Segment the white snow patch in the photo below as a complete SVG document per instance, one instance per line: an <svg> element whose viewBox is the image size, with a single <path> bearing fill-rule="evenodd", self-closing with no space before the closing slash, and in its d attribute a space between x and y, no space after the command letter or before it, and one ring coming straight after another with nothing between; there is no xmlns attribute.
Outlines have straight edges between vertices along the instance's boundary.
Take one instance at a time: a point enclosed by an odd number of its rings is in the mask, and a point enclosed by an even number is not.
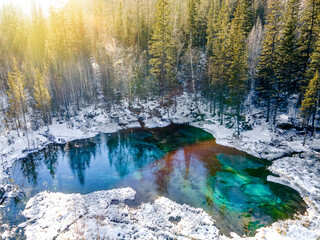
<svg viewBox="0 0 320 240"><path fill-rule="evenodd" d="M130 188L124 188L105 191L96 192L86 195L53 193L43 192L30 199L23 214L29 221L21 225L23 228L26 224L25 231L27 239L83 239L173 239L217 239L219 235L219 231L214 225L214 220L206 213L201 209L197 209L184 205L180 205L166 198L162 197L158 198L154 203L147 203L143 204L136 209L128 207L124 202L126 200L133 200L136 192Z"/></svg>

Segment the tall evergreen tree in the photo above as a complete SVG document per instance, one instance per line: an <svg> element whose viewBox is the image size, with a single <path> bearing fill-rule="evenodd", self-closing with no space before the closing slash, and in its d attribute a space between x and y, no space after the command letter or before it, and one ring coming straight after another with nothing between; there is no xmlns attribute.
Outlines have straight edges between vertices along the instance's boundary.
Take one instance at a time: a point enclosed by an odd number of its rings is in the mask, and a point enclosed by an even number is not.
<svg viewBox="0 0 320 240"><path fill-rule="evenodd" d="M212 49L214 45L214 41L216 40L218 32L220 28L220 23L221 23L220 19L221 15L220 16L221 5L221 1L219 0L213 0L211 4L210 9L208 16L208 24L206 34L207 32L207 49L211 54L213 49Z"/></svg>
<svg viewBox="0 0 320 240"><path fill-rule="evenodd" d="M316 71L315 75L313 78L310 82L304 95L304 100L302 101L301 110L301 114L303 118L303 122L305 126L305 136L303 145L304 144L305 144L306 137L308 125L311 117L315 118L318 106L319 106L320 88L320 84L319 71ZM314 119L312 128L314 129Z"/></svg>
<svg viewBox="0 0 320 240"><path fill-rule="evenodd" d="M254 24L254 18L252 2L251 0L239 0L237 4L239 5L240 4L242 5L240 14L243 19L244 23L244 26L243 26L245 33L246 36L248 36Z"/></svg>
<svg viewBox="0 0 320 240"><path fill-rule="evenodd" d="M284 17L284 21L281 27L282 28L281 35L279 41L279 47L277 50L277 60L276 64L277 68L277 75L279 83L277 88L278 93L282 92L288 94L296 93L299 79L297 78L298 74L299 66L299 60L298 43L297 34L298 36L297 28L298 18L299 12L300 0L289 0L287 4L285 13Z"/></svg>
<svg viewBox="0 0 320 240"><path fill-rule="evenodd" d="M280 2L279 0L270 0L268 8L268 13L266 22L267 22L264 39L262 43L262 51L257 69L256 89L258 92L260 97L266 101L267 107L267 117L266 121L269 122L270 116L271 101L274 96L275 98L275 85L277 84L276 73L276 52L278 45L279 33L279 29L281 21Z"/></svg>
<svg viewBox="0 0 320 240"><path fill-rule="evenodd" d="M199 39L200 41L199 34L199 29L200 31L198 24L198 9L200 2L199 0L188 0L188 34L193 46L197 46L200 44Z"/></svg>
<svg viewBox="0 0 320 240"><path fill-rule="evenodd" d="M309 65L309 67L307 73L307 77L308 79L312 79L312 75L313 77L316 72L316 71L320 71L320 36L319 34L318 39L315 45L315 49L312 54L311 57L311 61Z"/></svg>
<svg viewBox="0 0 320 240"><path fill-rule="evenodd" d="M45 80L44 76L40 73L39 69L35 69L35 80L33 88L34 92L33 94L37 109L41 111L43 121L47 126L48 128L49 120L49 113L51 102L51 98L49 90L45 82Z"/></svg>
<svg viewBox="0 0 320 240"><path fill-rule="evenodd" d="M213 19L210 23L208 27L209 36L208 39L208 47L211 51L210 62L210 67L211 83L213 87L214 93L214 113L216 103L220 104L219 105L219 111L220 123L223 124L224 115L227 95L228 76L227 72L229 67L229 49L230 43L229 32L230 24L229 22L228 5L226 1L223 1L220 6L219 0L216 0L214 4L213 15Z"/></svg>
<svg viewBox="0 0 320 240"><path fill-rule="evenodd" d="M246 0L239 0L234 17L231 22L230 35L230 66L228 69L229 80L228 83L229 90L228 97L229 102L236 110L237 125L237 129L238 137L240 134L239 124L240 120L240 108L242 103L243 103L246 92L246 88L247 72L248 68L247 63L246 35L247 26L246 23L245 15L243 14L246 7Z"/></svg>
<svg viewBox="0 0 320 240"><path fill-rule="evenodd" d="M152 67L151 72L156 80L159 88L159 92L162 96L162 103L163 101L163 93L174 90L175 84L174 68L175 60L175 52L173 34L173 28L170 22L170 6L168 0L158 0L156 6L155 17L153 27L153 33L150 46L150 54L151 56L150 63Z"/></svg>
<svg viewBox="0 0 320 240"><path fill-rule="evenodd" d="M15 123L16 121L16 126L17 130L22 127L22 125L20 120L21 114L23 117L24 125L24 129L27 130L26 114L27 108L27 101L26 90L25 83L26 85L25 77L22 73L18 67L17 61L14 57L13 59L12 68L10 72L8 74L8 86L9 88L7 92L8 97L10 106L10 114L14 119Z"/></svg>
<svg viewBox="0 0 320 240"><path fill-rule="evenodd" d="M308 84L306 80L306 72L311 59L310 58L315 47L315 43L320 32L320 16L319 18L320 12L320 0L306 0L304 7L302 10L300 23L301 22L300 34L299 43L299 53L300 59L299 63L301 67L300 69L300 73L299 77L302 78L301 85L305 88Z"/></svg>

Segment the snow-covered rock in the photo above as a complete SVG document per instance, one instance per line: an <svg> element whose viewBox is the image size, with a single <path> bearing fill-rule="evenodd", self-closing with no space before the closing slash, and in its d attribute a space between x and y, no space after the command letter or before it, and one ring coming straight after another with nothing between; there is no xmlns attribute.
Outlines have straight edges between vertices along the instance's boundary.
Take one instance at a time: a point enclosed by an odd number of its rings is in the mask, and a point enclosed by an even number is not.
<svg viewBox="0 0 320 240"><path fill-rule="evenodd" d="M20 225L25 229L27 239L104 239L217 239L219 235L219 230L215 227L213 219L201 209L197 209L184 205L180 205L164 197L160 197L153 203L147 203L143 204L136 209L125 204L124 200L133 200L135 196L135 191L130 188L125 188L106 191L95 192L87 195L54 193L42 192L31 199L28 203L26 209L23 213L29 221Z"/></svg>

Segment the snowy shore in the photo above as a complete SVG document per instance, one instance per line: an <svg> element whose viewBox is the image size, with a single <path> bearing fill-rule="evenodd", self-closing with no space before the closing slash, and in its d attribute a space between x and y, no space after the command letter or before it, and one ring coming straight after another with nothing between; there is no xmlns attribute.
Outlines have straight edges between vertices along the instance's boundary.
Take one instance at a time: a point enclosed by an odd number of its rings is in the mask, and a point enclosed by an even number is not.
<svg viewBox="0 0 320 240"><path fill-rule="evenodd" d="M319 158L314 157L314 151L320 144L320 139L309 140L306 146L302 146L302 136L292 130L285 130L274 133L263 123L252 123L252 130L243 131L240 139L234 138L234 129L229 129L218 124L216 120L209 117L207 105L201 106L201 113L204 113L204 119L194 118L193 112L189 97L186 93L177 99L178 104L176 112L172 109L167 110L159 108L157 102L133 106L137 111L130 111L125 104L114 109L108 114L91 108L85 109L77 116L66 123L53 122L48 133L45 128L29 133L30 145L36 151L53 142L59 143L76 139L92 137L101 132L113 132L124 128L141 127L138 118L142 119L146 127L159 127L168 125L172 123L190 123L194 126L199 127L213 134L218 144L231 146L255 156L268 159L273 161L269 169L280 176L279 178L271 177L268 180L291 186L299 192L308 205L308 211L302 216L297 216L296 219L276 222L269 227L259 229L255 237L248 239L319 239L320 235L320 163ZM165 239L169 238L186 239L229 239L225 236L220 236L218 230L214 225L214 220L202 210L180 205L162 197L158 199L153 203L144 204L135 209L126 205L124 200L134 198L135 193L131 188L97 192L88 195L53 193L42 192L29 200L24 215L30 220L20 226L25 232L28 239L49 239L56 237L63 239L76 239L79 234L87 239L119 239ZM25 137L17 137L17 133L13 132L6 136L0 135L0 144L1 168L0 179L3 184L8 184L10 167L16 159L26 156L27 141ZM286 121L287 116L281 114L280 121ZM236 234L232 234L233 238L240 239ZM12 143L8 145L8 136ZM3 238L9 234L5 232Z"/></svg>
<svg viewBox="0 0 320 240"><path fill-rule="evenodd" d="M135 195L135 191L129 188L95 192L87 195L73 194L50 193L44 192L39 194L28 202L24 215L30 219L30 224L26 223L25 233L28 239L139 239L216 239L219 231L214 225L214 220L206 213L202 210L192 208L186 205L180 205L166 198L162 197L158 198L154 203L145 203L141 205L136 209L129 207L122 202L127 199L134 199Z"/></svg>

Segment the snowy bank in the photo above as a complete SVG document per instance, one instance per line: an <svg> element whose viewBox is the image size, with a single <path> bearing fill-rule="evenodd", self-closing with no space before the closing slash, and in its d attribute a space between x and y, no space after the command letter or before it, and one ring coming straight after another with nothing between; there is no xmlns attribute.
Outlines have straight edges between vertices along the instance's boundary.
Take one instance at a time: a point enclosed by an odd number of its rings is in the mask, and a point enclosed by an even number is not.
<svg viewBox="0 0 320 240"><path fill-rule="evenodd" d="M23 214L30 220L20 226L25 227L25 231L27 239L135 239L217 239L219 235L219 231L214 225L214 220L206 213L201 209L197 209L184 205L180 205L164 197L160 197L153 203L147 203L140 205L137 209L130 207L123 202L126 200L133 200L136 192L130 188L125 188L106 191L101 191L86 195L53 193L44 192L37 195L29 201Z"/></svg>

